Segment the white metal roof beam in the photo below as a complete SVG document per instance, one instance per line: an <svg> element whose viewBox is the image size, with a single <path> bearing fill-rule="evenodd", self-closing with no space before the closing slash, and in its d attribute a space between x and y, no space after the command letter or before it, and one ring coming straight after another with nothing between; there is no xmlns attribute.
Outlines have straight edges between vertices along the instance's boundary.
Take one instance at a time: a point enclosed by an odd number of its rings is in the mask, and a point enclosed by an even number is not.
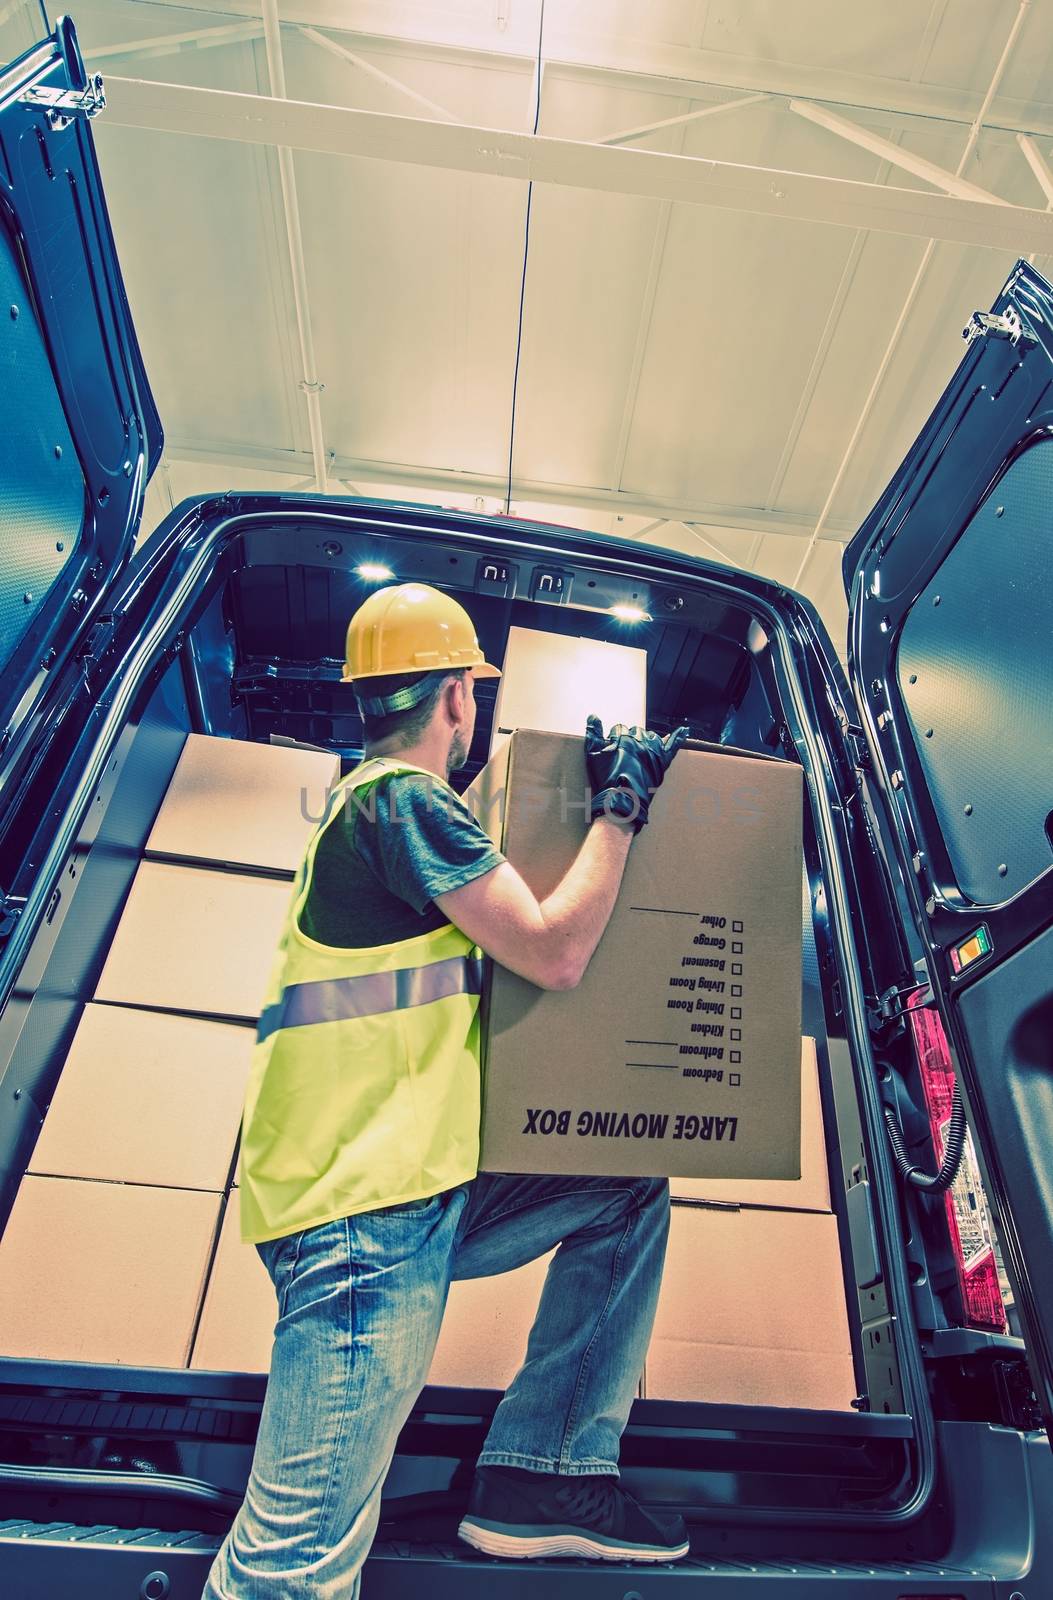
<svg viewBox="0 0 1053 1600"><path fill-rule="evenodd" d="M224 26L142 38L99 46L84 52L86 61L111 60L131 56L142 59L151 58L250 41L263 35L262 22L247 21Z"/></svg>
<svg viewBox="0 0 1053 1600"><path fill-rule="evenodd" d="M1009 253L1053 252L1053 220L1044 212L880 185L523 133L178 85L115 77L107 80L108 120L113 124L420 165L426 167L711 206L738 211L978 245Z"/></svg>
<svg viewBox="0 0 1053 1600"><path fill-rule="evenodd" d="M704 535L700 529L688 521L682 520L670 521L667 525L671 527L679 527L723 563L738 566L738 561L712 537L713 530L709 524L705 524L707 531Z"/></svg>
<svg viewBox="0 0 1053 1600"><path fill-rule="evenodd" d="M658 530L668 525L668 518L658 517L646 522L642 527L634 531L622 534L621 536L641 542L645 541Z"/></svg>
<svg viewBox="0 0 1053 1600"><path fill-rule="evenodd" d="M1049 205L1053 205L1053 171L1038 149L1034 140L1025 135L1018 135L1019 146L1041 187Z"/></svg>
<svg viewBox="0 0 1053 1600"><path fill-rule="evenodd" d="M704 525L710 533L746 531L803 538L814 530L814 519L804 519L798 514L759 507L721 505L633 490L622 490L514 477L511 492L514 500L656 518L663 522L681 520ZM330 459L330 472L335 478L360 484L377 483L433 493L454 492L497 498L504 504L507 486L507 476L451 470L403 463L337 456ZM272 471L290 476L302 475L308 458L300 451L271 451L247 446L213 447L190 441L165 445L168 459L234 470ZM856 528L827 520L819 537L837 544L845 544L854 534Z"/></svg>
<svg viewBox="0 0 1053 1600"><path fill-rule="evenodd" d="M306 400L316 486L320 493L325 493L327 486L327 466L321 417L320 394L323 386L318 377L308 293L308 284L293 156L291 147L279 143L277 152L295 312L303 375L300 385ZM286 86L276 0L262 0L264 34L272 99L252 96L266 106L286 103Z"/></svg>
<svg viewBox="0 0 1053 1600"><path fill-rule="evenodd" d="M413 101L422 105L434 115L446 120L455 120L454 113L376 66L357 54L316 29L309 27L299 29L303 36L318 47Z"/></svg>
<svg viewBox="0 0 1053 1600"><path fill-rule="evenodd" d="M947 194L993 204L1009 204L999 197L877 134L832 112L825 107L795 99L789 102L789 109L795 114L932 184Z"/></svg>
<svg viewBox="0 0 1053 1600"><path fill-rule="evenodd" d="M771 95L760 93L703 107L672 117L638 126L627 130L600 138L596 142L602 145L615 146L632 143L666 128L697 121L771 99Z"/></svg>
<svg viewBox="0 0 1053 1600"><path fill-rule="evenodd" d="M614 86L691 99L706 86L816 100L842 107L939 119L971 125L981 99L975 91L920 83L829 67L749 56L560 26L558 16L545 21L545 57L548 68L610 83ZM348 0L282 0L284 21L322 28L354 40L354 49L380 49L531 72L537 46L535 8L510 6L503 27L492 26L490 47L482 45L478 13L424 0ZM1000 97L985 118L986 127L1053 135L1053 108L1048 101ZM223 0L224 13L258 17L260 0ZM179 9L214 13L217 0L173 0Z"/></svg>

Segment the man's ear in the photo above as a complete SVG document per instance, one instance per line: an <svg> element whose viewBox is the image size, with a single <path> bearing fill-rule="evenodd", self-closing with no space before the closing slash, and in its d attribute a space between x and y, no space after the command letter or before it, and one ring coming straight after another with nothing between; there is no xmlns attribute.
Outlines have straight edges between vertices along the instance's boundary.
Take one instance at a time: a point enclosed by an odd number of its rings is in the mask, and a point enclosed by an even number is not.
<svg viewBox="0 0 1053 1600"><path fill-rule="evenodd" d="M447 712L452 723L463 721L466 713L467 693L464 678L458 675L450 678L443 692Z"/></svg>

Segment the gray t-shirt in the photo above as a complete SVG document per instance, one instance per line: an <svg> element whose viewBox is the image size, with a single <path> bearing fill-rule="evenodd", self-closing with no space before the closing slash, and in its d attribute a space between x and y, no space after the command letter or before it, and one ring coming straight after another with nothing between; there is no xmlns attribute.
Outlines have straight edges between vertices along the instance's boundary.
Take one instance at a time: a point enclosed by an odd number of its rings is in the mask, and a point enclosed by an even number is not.
<svg viewBox="0 0 1053 1600"><path fill-rule="evenodd" d="M458 796L424 773L387 774L359 795L349 795L321 837L316 852L311 888L300 919L301 931L322 943L347 948L360 948L397 942L442 927L448 920L434 903L435 896L449 892L492 870L505 859Z"/></svg>

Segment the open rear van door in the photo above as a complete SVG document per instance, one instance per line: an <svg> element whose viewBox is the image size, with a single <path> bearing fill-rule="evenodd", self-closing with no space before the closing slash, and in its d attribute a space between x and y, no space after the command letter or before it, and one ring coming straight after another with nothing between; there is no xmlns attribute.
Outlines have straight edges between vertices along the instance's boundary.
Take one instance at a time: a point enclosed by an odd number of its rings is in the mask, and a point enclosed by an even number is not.
<svg viewBox="0 0 1053 1600"><path fill-rule="evenodd" d="M5 770L31 721L30 712L61 663L105 608L105 593L131 553L142 512L145 485L160 456L163 435L142 363L113 242L90 125L104 105L103 81L86 73L72 24L64 17L52 36L0 71L0 427L3 437L4 492L0 508L0 723Z"/></svg>
<svg viewBox="0 0 1053 1600"><path fill-rule="evenodd" d="M926 946L933 989L952 1045L1022 1321L1033 1377L1047 1425L1053 1424L1053 289L1032 267L1020 262L991 312L975 314L965 332L969 345L954 378L889 487L845 553L844 574L850 602L850 671L876 783L883 794L909 903Z"/></svg>

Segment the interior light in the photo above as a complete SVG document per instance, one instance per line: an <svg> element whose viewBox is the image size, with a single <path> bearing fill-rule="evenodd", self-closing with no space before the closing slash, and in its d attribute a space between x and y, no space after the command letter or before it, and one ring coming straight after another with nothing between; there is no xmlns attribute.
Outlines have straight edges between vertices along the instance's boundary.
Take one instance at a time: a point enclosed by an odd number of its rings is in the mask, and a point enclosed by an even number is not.
<svg viewBox="0 0 1053 1600"><path fill-rule="evenodd" d="M623 622L635 623L651 620L649 614L641 608L632 604L616 604L610 607L610 614Z"/></svg>
<svg viewBox="0 0 1053 1600"><path fill-rule="evenodd" d="M390 579L395 576L391 569L382 564L366 562L358 565L355 570L359 576L368 581L378 582Z"/></svg>

